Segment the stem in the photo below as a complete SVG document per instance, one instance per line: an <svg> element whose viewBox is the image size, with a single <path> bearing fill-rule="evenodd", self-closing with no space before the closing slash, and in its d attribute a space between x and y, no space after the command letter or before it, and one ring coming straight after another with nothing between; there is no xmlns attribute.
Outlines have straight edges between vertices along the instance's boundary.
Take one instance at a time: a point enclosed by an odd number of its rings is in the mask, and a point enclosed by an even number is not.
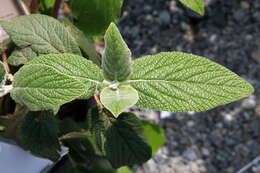
<svg viewBox="0 0 260 173"><path fill-rule="evenodd" d="M61 5L62 0L56 0L55 3L54 7L51 14L52 17L57 18L58 16L58 12L60 8L60 3Z"/></svg>
<svg viewBox="0 0 260 173"><path fill-rule="evenodd" d="M112 122L108 115L103 111L104 109L104 107L101 102L98 96L98 93L95 93L94 96L94 98L97 104L100 108L102 112L102 113L105 117L110 123L111 125L112 123Z"/></svg>
<svg viewBox="0 0 260 173"><path fill-rule="evenodd" d="M2 59L5 66L6 70L8 74L8 78L12 83L13 79L13 76L10 72L10 68L8 64L7 57L5 51L5 49L2 54Z"/></svg>
<svg viewBox="0 0 260 173"><path fill-rule="evenodd" d="M33 13L38 13L39 11L40 4L39 6L38 0L32 0L30 7L30 12Z"/></svg>
<svg viewBox="0 0 260 173"><path fill-rule="evenodd" d="M7 57L5 51L5 49L2 54L2 56L3 62L5 66L8 73L10 73L10 68L7 61Z"/></svg>
<svg viewBox="0 0 260 173"><path fill-rule="evenodd" d="M94 98L97 104L101 109L102 111L104 108L104 107L99 99L98 94L99 93L95 93L94 96Z"/></svg>

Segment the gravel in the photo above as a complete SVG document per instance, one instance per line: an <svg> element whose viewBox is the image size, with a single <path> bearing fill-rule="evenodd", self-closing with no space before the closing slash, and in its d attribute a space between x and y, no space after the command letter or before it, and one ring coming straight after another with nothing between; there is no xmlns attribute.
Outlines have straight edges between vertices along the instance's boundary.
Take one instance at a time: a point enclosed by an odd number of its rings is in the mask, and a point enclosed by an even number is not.
<svg viewBox="0 0 260 173"><path fill-rule="evenodd" d="M158 116L158 112L144 110L139 113L139 117L155 122L165 129L166 143L151 160L144 164L134 167L136 172L147 173L235 173L260 155L260 43L260 0L249 0L245 1L235 0L224 1L220 0L209 0L205 1L206 7L205 16L202 17L181 5L178 1L172 0L129 0L125 11L122 18L118 24L124 38L132 51L134 58L149 54L155 54L162 51L180 51L197 54L208 58L226 67L241 76L255 87L255 93L251 96L229 104L212 109L208 111L197 113L192 112L186 113L168 113L164 112L162 117ZM259 173L260 163L252 166L244 173Z"/></svg>

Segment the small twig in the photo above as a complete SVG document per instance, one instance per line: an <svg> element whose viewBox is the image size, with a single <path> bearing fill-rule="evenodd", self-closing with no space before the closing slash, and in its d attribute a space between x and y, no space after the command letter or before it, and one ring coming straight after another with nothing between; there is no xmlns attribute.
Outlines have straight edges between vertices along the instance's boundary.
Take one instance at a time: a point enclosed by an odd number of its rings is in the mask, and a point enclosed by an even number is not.
<svg viewBox="0 0 260 173"><path fill-rule="evenodd" d="M3 62L5 66L8 73L10 73L10 68L8 64L7 57L5 51L3 51L2 56Z"/></svg>
<svg viewBox="0 0 260 173"><path fill-rule="evenodd" d="M62 140L77 138L88 138L89 134L88 133L78 132L71 132L69 133L68 133L60 137L59 136L59 140L63 141Z"/></svg>
<svg viewBox="0 0 260 173"><path fill-rule="evenodd" d="M112 124L112 122L110 118L109 119L109 114L108 116L106 112L104 112L104 107L100 100L98 96L98 93L95 93L94 96L94 98L97 104L100 108L103 113L103 114L108 121Z"/></svg>
<svg viewBox="0 0 260 173"><path fill-rule="evenodd" d="M58 16L58 14L62 0L56 0L55 3L54 7L51 14L52 17L57 18Z"/></svg>
<svg viewBox="0 0 260 173"><path fill-rule="evenodd" d="M95 93L94 96L94 98L97 104L100 108L101 110L105 108L104 107L99 99L98 94L99 93Z"/></svg>
<svg viewBox="0 0 260 173"><path fill-rule="evenodd" d="M40 6L38 2L38 0L32 0L30 7L30 12L33 13L38 13L39 11Z"/></svg>
<svg viewBox="0 0 260 173"><path fill-rule="evenodd" d="M8 64L7 57L5 51L3 51L2 55L2 59L5 66L6 70L8 74L8 80L13 81L13 75L9 72L11 72L10 69L9 65Z"/></svg>

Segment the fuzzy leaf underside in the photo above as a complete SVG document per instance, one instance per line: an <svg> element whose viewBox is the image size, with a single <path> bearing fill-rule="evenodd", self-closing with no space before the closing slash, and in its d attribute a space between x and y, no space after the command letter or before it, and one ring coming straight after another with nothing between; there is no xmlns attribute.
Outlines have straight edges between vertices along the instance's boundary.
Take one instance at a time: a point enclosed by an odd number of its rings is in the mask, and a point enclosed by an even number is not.
<svg viewBox="0 0 260 173"><path fill-rule="evenodd" d="M229 103L247 96L254 92L254 88L247 82L234 73L222 66L202 57L190 54L175 52L164 52L153 56L146 56L138 59L133 62L133 73L130 80L127 83L137 90L139 95L139 101L137 102L137 106L157 110L163 110L172 112L195 111L204 111L215 107L221 105Z"/></svg>
<svg viewBox="0 0 260 173"><path fill-rule="evenodd" d="M8 56L8 62L10 65L17 66L24 64L30 61L34 58L37 57L37 54L33 51L31 47L25 47L27 48L18 49L14 50L10 56L9 58Z"/></svg>
<svg viewBox="0 0 260 173"><path fill-rule="evenodd" d="M81 55L80 49L72 36L68 32L64 26L57 20L51 17L43 15L37 14L30 15L20 16L10 20L4 21L0 21L1 25L11 38L16 45L21 48L26 47L30 45L33 51L39 54L47 54L54 53L58 54L65 53L71 53Z"/></svg>
<svg viewBox="0 0 260 173"><path fill-rule="evenodd" d="M100 98L102 103L106 108L112 112L115 117L116 117L126 109L131 106L135 105L138 100L138 92L130 86L120 86L116 89L114 89L107 87L103 89L100 95Z"/></svg>
<svg viewBox="0 0 260 173"><path fill-rule="evenodd" d="M127 79L131 73L132 69L131 66L131 52L124 41L119 31L114 23L111 23L107 31L106 32L104 39L105 39L105 51L102 58L102 66L103 70L104 78L110 81L123 81Z"/></svg>
<svg viewBox="0 0 260 173"><path fill-rule="evenodd" d="M25 117L25 118L22 123L21 128L21 137L22 143L24 147L26 150L30 150L33 154L50 159L51 160L56 161L58 160L60 156L58 152L60 151L60 145L58 139L58 133L59 131L54 114L48 111L38 111L36 112L28 112Z"/></svg>
<svg viewBox="0 0 260 173"><path fill-rule="evenodd" d="M204 15L204 10L205 12L204 7L204 0L179 0L180 2L189 8L202 15Z"/></svg>
<svg viewBox="0 0 260 173"><path fill-rule="evenodd" d="M11 91L11 95L14 100L20 104L28 106L30 110L41 110L52 109L56 110L59 106L72 100L84 96L87 98L93 95L99 82L103 80L102 74L100 69L96 65L80 56L69 54L50 54L48 55L44 55L36 58L22 67L14 76L13 90Z"/></svg>
<svg viewBox="0 0 260 173"><path fill-rule="evenodd" d="M7 74L6 69L4 64L0 61L0 87L2 87L2 84L3 86L6 80Z"/></svg>
<svg viewBox="0 0 260 173"><path fill-rule="evenodd" d="M71 5L72 12L75 18L74 23L81 30L87 35L92 37L93 41L98 41L102 39L106 30L111 22L117 22L121 14L121 9L123 2L123 0L105 0L107 1L101 0L72 0Z"/></svg>

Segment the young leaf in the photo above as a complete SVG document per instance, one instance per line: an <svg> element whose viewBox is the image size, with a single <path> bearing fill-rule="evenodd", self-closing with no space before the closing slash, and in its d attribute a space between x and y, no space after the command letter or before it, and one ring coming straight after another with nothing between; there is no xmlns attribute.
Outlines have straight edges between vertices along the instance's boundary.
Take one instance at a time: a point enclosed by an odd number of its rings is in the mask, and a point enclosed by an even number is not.
<svg viewBox="0 0 260 173"><path fill-rule="evenodd" d="M215 107L221 105L229 103L247 96L254 92L254 88L247 82L234 73L224 67L205 58L190 54L175 52L165 52L152 56L148 56L138 59L133 62L133 73L130 80L125 83L129 84L138 91L139 97L139 101L137 102L137 106L157 110L162 110L174 112L191 111L204 111Z"/></svg>
<svg viewBox="0 0 260 173"><path fill-rule="evenodd" d="M18 49L14 50L11 55L12 56L8 57L8 62L10 65L17 66L24 64L30 61L34 58L37 57L37 54L33 51L31 47L25 47L27 48Z"/></svg>
<svg viewBox="0 0 260 173"><path fill-rule="evenodd" d="M148 160L151 156L151 148L147 141L143 126L140 120L132 113L122 113L117 119L111 118L110 121L104 118L104 112L98 112L96 108L95 110L90 112L93 120L96 119L91 123L93 124L91 132L95 139L100 149L104 154L105 156L110 162L114 168L118 168L127 165L140 164ZM106 116L110 116L108 112L106 112Z"/></svg>
<svg viewBox="0 0 260 173"><path fill-rule="evenodd" d="M105 0L107 1L101 0L72 0L71 5L73 16L75 17L74 24L87 35L92 37L94 41L98 41L102 39L107 28L111 22L117 22L121 14L121 9L123 2L123 0Z"/></svg>
<svg viewBox="0 0 260 173"><path fill-rule="evenodd" d="M78 45L82 50L85 54L86 53L91 61L99 66L101 66L101 57L97 52L94 46L90 40L85 36L85 34L72 24L69 20L70 19L64 18L63 21L66 27L66 28L69 32L75 39L78 44Z"/></svg>
<svg viewBox="0 0 260 173"><path fill-rule="evenodd" d="M0 60L0 87L2 87L3 86L5 82L7 77L7 74L5 66Z"/></svg>
<svg viewBox="0 0 260 173"><path fill-rule="evenodd" d="M180 2L189 8L193 10L201 15L204 15L204 10L205 12L204 7L204 0L180 0Z"/></svg>
<svg viewBox="0 0 260 173"><path fill-rule="evenodd" d="M105 51L102 57L102 66L105 79L111 81L123 81L127 79L131 73L132 68L131 67L131 52L124 41L119 31L114 23L111 23L109 27L106 32L104 39L105 39Z"/></svg>
<svg viewBox="0 0 260 173"><path fill-rule="evenodd" d="M68 54L50 54L42 56L36 58L22 67L14 76L14 80L13 85L14 89L11 91L11 95L14 100L20 104L28 106L30 110L42 110L53 109L57 110L58 107L63 104L72 100L83 96L87 98L93 95L95 91L97 86L103 79L101 70L94 64L80 56Z"/></svg>
<svg viewBox="0 0 260 173"><path fill-rule="evenodd" d="M32 153L51 160L56 161L60 156L58 152L60 151L60 145L58 139L58 134L59 130L54 115L49 111L39 111L37 112L28 112L23 121L21 128L21 139L25 149L31 151Z"/></svg>
<svg viewBox="0 0 260 173"><path fill-rule="evenodd" d="M104 106L110 111L111 111L116 118L117 118L119 114L129 107L135 105L138 100L138 92L130 86L119 86L119 87L115 89L108 87L104 88L101 93L100 96L101 101Z"/></svg>
<svg viewBox="0 0 260 173"><path fill-rule="evenodd" d="M154 155L164 143L165 142L164 129L159 127L160 126L147 122L149 121L142 121L145 131L147 137L150 145L151 145L152 149L152 155Z"/></svg>
<svg viewBox="0 0 260 173"><path fill-rule="evenodd" d="M38 54L42 54L57 53L57 54L64 53L71 53L81 55L80 49L72 36L68 32L64 26L59 21L47 16L38 14L20 16L10 20L4 21L0 21L1 26L2 26L11 38L14 43L21 48L28 47L26 46L31 46L32 50Z"/></svg>

